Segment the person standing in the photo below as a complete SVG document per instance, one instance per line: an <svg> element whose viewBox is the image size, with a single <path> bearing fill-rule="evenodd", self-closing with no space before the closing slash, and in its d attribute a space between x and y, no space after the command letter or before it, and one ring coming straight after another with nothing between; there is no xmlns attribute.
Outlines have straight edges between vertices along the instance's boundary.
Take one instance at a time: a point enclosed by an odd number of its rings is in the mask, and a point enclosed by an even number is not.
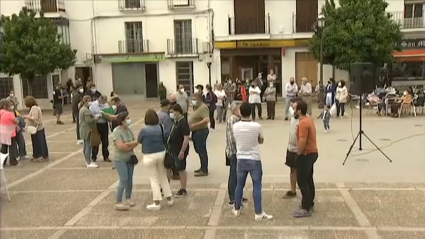
<svg viewBox="0 0 425 239"><path fill-rule="evenodd" d="M226 157L229 159L230 163L228 183L228 187L229 205L233 206L235 201L235 193L237 182L237 170L236 172L237 164L236 152L237 153L236 143L233 131L233 126L236 122L240 121L240 109L239 111L240 104L235 102L231 104L231 111L232 115L230 117L227 121L226 128Z"/></svg>
<svg viewBox="0 0 425 239"><path fill-rule="evenodd" d="M217 88L214 92L217 98L216 106L217 110L217 114L216 119L219 123L223 122L223 119L224 111L226 111L226 107L227 101L226 94L221 84L219 84L218 83Z"/></svg>
<svg viewBox="0 0 425 239"><path fill-rule="evenodd" d="M53 95L54 115L55 114L57 120L57 124L59 125L63 125L64 124L60 119L60 118L63 113L63 101L64 97L62 93L62 87L60 83L58 84L57 84L54 92Z"/></svg>
<svg viewBox="0 0 425 239"><path fill-rule="evenodd" d="M95 101L103 95L96 89L96 85L89 80L87 84L88 86L87 91L86 89L85 95L86 95L90 96L91 100L91 101Z"/></svg>
<svg viewBox="0 0 425 239"><path fill-rule="evenodd" d="M273 120L275 119L275 115L276 97L276 88L274 87L274 83L270 82L264 93L265 101L266 99L267 109L267 119L271 119Z"/></svg>
<svg viewBox="0 0 425 239"><path fill-rule="evenodd" d="M10 100L13 105L15 110L19 109L18 108L19 103L18 99L15 95L13 90L9 92L9 96L5 99Z"/></svg>
<svg viewBox="0 0 425 239"><path fill-rule="evenodd" d="M186 121L188 116L189 102L189 97L185 90L184 86L181 83L178 87L178 92L176 92L176 101L174 101L182 107L184 116L186 119Z"/></svg>
<svg viewBox="0 0 425 239"><path fill-rule="evenodd" d="M255 109L257 106L259 120L260 119L262 119L262 114L261 95L261 90L257 85L255 81L253 81L249 90L249 97L248 101L251 106L252 114L252 120L255 120Z"/></svg>
<svg viewBox="0 0 425 239"><path fill-rule="evenodd" d="M12 167L18 165L18 160L17 162L18 154L18 149L16 135L16 129L19 122L11 111L13 103L6 99L0 99L0 132L1 154L8 154L9 163ZM3 163L6 164L6 161Z"/></svg>
<svg viewBox="0 0 425 239"><path fill-rule="evenodd" d="M30 109L30 110L27 116L22 117L27 120L27 125L35 127L38 131L36 133L31 135L31 140L33 148L33 160L48 160L49 155L47 143L46 138L42 112L40 107L39 107L35 98L31 96L27 96L24 100L25 106Z"/></svg>
<svg viewBox="0 0 425 239"><path fill-rule="evenodd" d="M274 75L274 70L273 72L272 68L267 76L267 82L270 83L276 84L277 77L275 73Z"/></svg>
<svg viewBox="0 0 425 239"><path fill-rule="evenodd" d="M285 87L286 95L285 104L286 102L285 115L285 120L291 119L293 115L289 114L289 110L293 101L291 100L297 97L298 89L298 87L296 83L295 84L295 79L292 77L291 77L289 82L287 83Z"/></svg>
<svg viewBox="0 0 425 239"><path fill-rule="evenodd" d="M79 128L80 124L78 117L79 113L79 105L82 99L84 90L82 85L78 85L77 88L77 89L74 93L72 99L72 111L73 117L75 118L76 124L77 145L83 144L83 141L81 140Z"/></svg>
<svg viewBox="0 0 425 239"><path fill-rule="evenodd" d="M332 78L330 78L326 87L325 92L326 93L325 104L330 107L334 104L335 99L336 87L335 80Z"/></svg>
<svg viewBox="0 0 425 239"><path fill-rule="evenodd" d="M26 126L25 120L16 109L15 106L12 106L11 108L16 118L19 122L16 129L16 138L19 151L19 155L18 160L24 160L28 159L27 155L25 138L23 132Z"/></svg>
<svg viewBox="0 0 425 239"><path fill-rule="evenodd" d="M247 93L244 84L238 79L236 79L236 85L234 97L234 101L236 101L240 103L248 101L247 100Z"/></svg>
<svg viewBox="0 0 425 239"><path fill-rule="evenodd" d="M348 91L343 80L341 80L338 84L338 86L336 90L335 99L335 101L337 109L337 117L345 118L344 117L345 111L345 104L347 103L348 97Z"/></svg>
<svg viewBox="0 0 425 239"><path fill-rule="evenodd" d="M172 155L175 161L174 163L175 167L174 169L177 171L177 175L179 175L180 185L180 189L175 195L175 197L181 197L187 195L187 176L186 167L187 163L186 160L189 153L189 145L190 129L189 125L187 121L183 115L183 110L179 104L176 104L170 107L170 116L174 123L171 130L167 141L168 149L168 153Z"/></svg>
<svg viewBox="0 0 425 239"><path fill-rule="evenodd" d="M210 113L209 109L207 105L203 103L203 99L201 94L195 93L192 97L192 104L194 108L194 112L189 116L189 123L190 129L192 133L191 137L193 142L194 149L199 156L201 165L199 169L194 171L196 177L203 176L208 176L208 155L206 142L209 134L208 125L210 121Z"/></svg>
<svg viewBox="0 0 425 239"><path fill-rule="evenodd" d="M290 184L291 190L286 193L283 197L284 199L296 197L297 172L296 170L297 148L297 135L296 135L299 122L298 116L294 114L295 102L301 101L301 98L291 98L291 106L289 110L289 115L291 115L291 122L289 135L288 144L286 155L286 160L285 164L290 168Z"/></svg>
<svg viewBox="0 0 425 239"><path fill-rule="evenodd" d="M225 109L223 113L223 121L226 121L227 115L227 111L230 107L233 102L235 98L236 90L236 84L230 79L228 79L224 86L224 90L226 95L226 102ZM240 95L240 100L242 100L242 95ZM239 82L239 87L241 87L240 80Z"/></svg>
<svg viewBox="0 0 425 239"><path fill-rule="evenodd" d="M250 174L253 184L253 193L255 213L255 221L269 220L274 217L265 213L262 206L262 166L259 145L263 143L264 139L261 126L259 123L250 121L251 107L249 103L243 103L240 107L241 120L233 125L233 133L236 144L237 172L237 182L236 186L234 207L232 211L235 216L239 216L243 197L243 192L248 174Z"/></svg>
<svg viewBox="0 0 425 239"><path fill-rule="evenodd" d="M117 116L121 113L125 112L129 113L127 108L123 102L116 96L111 98L112 108L114 111L114 115L111 115L106 113L102 111L102 114L108 118L111 122L111 131L113 131L117 126L118 128L119 124L117 120Z"/></svg>
<svg viewBox="0 0 425 239"><path fill-rule="evenodd" d="M163 83L164 82L160 82L160 83L158 87L158 94L160 101L161 101L167 98L167 92L166 88Z"/></svg>
<svg viewBox="0 0 425 239"><path fill-rule="evenodd" d="M214 112L216 109L217 97L212 90L212 88L211 86L207 84L206 87L207 93L205 97L205 104L207 105L209 109L210 127L211 130L215 130L215 123Z"/></svg>
<svg viewBox="0 0 425 239"><path fill-rule="evenodd" d="M312 114L312 87L307 78L303 76L302 80L302 84L299 92L302 99L307 105L307 113L310 117Z"/></svg>
<svg viewBox="0 0 425 239"><path fill-rule="evenodd" d="M108 148L109 144L109 128L108 123L105 119L102 114L103 110L106 109L110 108L108 104L107 103L107 96L103 95L91 104L89 108L93 115L98 117L98 119L96 123L97 130L100 136L102 147L102 152L103 158L105 162L112 162L109 158L109 152ZM96 162L99 149L99 145L92 147L92 162Z"/></svg>
<svg viewBox="0 0 425 239"><path fill-rule="evenodd" d="M128 112L122 112L117 115L116 119L119 125L114 129L112 134L114 145L114 164L119 176L119 183L117 189L117 195L115 207L115 210L127 210L136 205L131 199L132 195L133 181L133 175L135 164L131 162L131 158L135 155L134 149L138 144L137 140L135 140L134 134L130 127L131 123L131 120L128 116ZM124 190L125 192L125 203L122 202L123 198Z"/></svg>
<svg viewBox="0 0 425 239"><path fill-rule="evenodd" d="M89 105L91 104L91 98L89 95L85 95L80 103L79 119L80 123L80 135L83 142L83 152L86 162L87 168L98 168L98 165L94 162L93 162L91 158L92 150L90 137L92 129L96 127L96 120L99 120L100 115L95 116L89 109Z"/></svg>
<svg viewBox="0 0 425 239"><path fill-rule="evenodd" d="M314 180L313 179L314 165L318 157L318 151L315 124L311 117L307 115L307 103L303 101L294 102L295 116L299 118L299 122L297 130L297 147L298 157L296 161L297 175L297 180L302 196L301 207L293 213L294 217L298 218L311 216L314 210L315 188Z"/></svg>

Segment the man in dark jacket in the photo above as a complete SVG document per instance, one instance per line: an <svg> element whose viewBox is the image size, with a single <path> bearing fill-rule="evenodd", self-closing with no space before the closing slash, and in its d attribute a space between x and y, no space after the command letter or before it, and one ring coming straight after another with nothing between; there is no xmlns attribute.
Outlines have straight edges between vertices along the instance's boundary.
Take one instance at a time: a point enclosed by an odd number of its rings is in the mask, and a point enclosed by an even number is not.
<svg viewBox="0 0 425 239"><path fill-rule="evenodd" d="M158 87L158 95L160 99L160 101L161 101L167 98L167 92L166 88L163 84L163 82L160 82L159 86Z"/></svg>
<svg viewBox="0 0 425 239"><path fill-rule="evenodd" d="M83 141L81 140L79 128L80 128L79 117L79 103L81 102L83 95L83 90L84 92L83 85L78 85L76 90L74 91L72 99L72 110L73 118L75 119L76 125L77 144L83 144Z"/></svg>
<svg viewBox="0 0 425 239"><path fill-rule="evenodd" d="M96 101L102 94L98 91L97 92L96 85L92 83L89 86L91 87L87 89L85 93L85 95L89 95L91 97L92 101Z"/></svg>

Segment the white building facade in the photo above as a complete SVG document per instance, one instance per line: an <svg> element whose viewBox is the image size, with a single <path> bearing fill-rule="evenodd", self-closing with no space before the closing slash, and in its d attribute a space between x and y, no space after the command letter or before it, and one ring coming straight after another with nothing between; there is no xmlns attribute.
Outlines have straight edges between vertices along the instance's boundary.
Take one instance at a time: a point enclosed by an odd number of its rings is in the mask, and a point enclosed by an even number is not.
<svg viewBox="0 0 425 239"><path fill-rule="evenodd" d="M69 40L72 48L77 50L77 62L75 67L49 74L43 84L38 84L47 92L36 96L46 103L52 98L52 91L55 83L78 77L85 81L91 78L100 92L108 95L112 90L120 95L133 95L142 99L157 98L158 83L163 82L169 93L173 93L178 84L183 84L188 92L194 92L195 85L220 82L226 78L254 78L260 72L266 73L273 68L279 81L278 92L285 97L284 86L294 76L298 82L305 76L315 85L319 82L320 70L319 64L308 51L308 40L313 34L313 27L325 1L292 0L288 1L246 0L219 1L207 0L121 0L99 1L51 0L16 0L0 2L0 13L6 15L17 13L24 6L48 12L45 16L61 20L60 30ZM404 0L392 0L387 8L402 25L411 18L418 18L417 14L407 15L404 10L406 4ZM1 75L2 82L8 82L7 90L11 83L19 99L25 96L25 86L17 75L11 78ZM325 65L323 75L324 81L333 76L337 79L348 80L348 72L333 70L331 66ZM425 28L423 24L414 28Z"/></svg>

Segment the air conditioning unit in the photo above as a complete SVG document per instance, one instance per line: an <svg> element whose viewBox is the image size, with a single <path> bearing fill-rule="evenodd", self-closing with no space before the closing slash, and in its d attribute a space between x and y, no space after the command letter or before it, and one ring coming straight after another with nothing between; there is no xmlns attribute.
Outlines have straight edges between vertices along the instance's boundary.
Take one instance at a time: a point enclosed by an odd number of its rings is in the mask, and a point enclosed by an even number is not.
<svg viewBox="0 0 425 239"><path fill-rule="evenodd" d="M206 53L208 54L204 54L203 57L204 62L208 63L212 63L214 58L214 57L212 53Z"/></svg>

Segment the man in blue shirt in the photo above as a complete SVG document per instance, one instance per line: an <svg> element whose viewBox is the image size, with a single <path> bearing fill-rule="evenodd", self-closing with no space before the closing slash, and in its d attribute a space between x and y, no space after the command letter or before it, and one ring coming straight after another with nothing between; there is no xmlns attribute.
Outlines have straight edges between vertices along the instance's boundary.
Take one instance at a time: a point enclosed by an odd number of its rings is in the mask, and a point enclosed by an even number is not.
<svg viewBox="0 0 425 239"><path fill-rule="evenodd" d="M102 110L109 108L110 108L108 104L105 102L107 102L107 98L105 95L101 95L98 100L94 101L90 106L90 110L96 118L97 117L101 117L96 121L97 130L100 135L102 147L102 154L105 162L112 162L109 158L109 149L108 151L109 141L108 137L109 131L108 123L102 116ZM99 146L92 146L92 161L94 162L96 161L99 149Z"/></svg>

